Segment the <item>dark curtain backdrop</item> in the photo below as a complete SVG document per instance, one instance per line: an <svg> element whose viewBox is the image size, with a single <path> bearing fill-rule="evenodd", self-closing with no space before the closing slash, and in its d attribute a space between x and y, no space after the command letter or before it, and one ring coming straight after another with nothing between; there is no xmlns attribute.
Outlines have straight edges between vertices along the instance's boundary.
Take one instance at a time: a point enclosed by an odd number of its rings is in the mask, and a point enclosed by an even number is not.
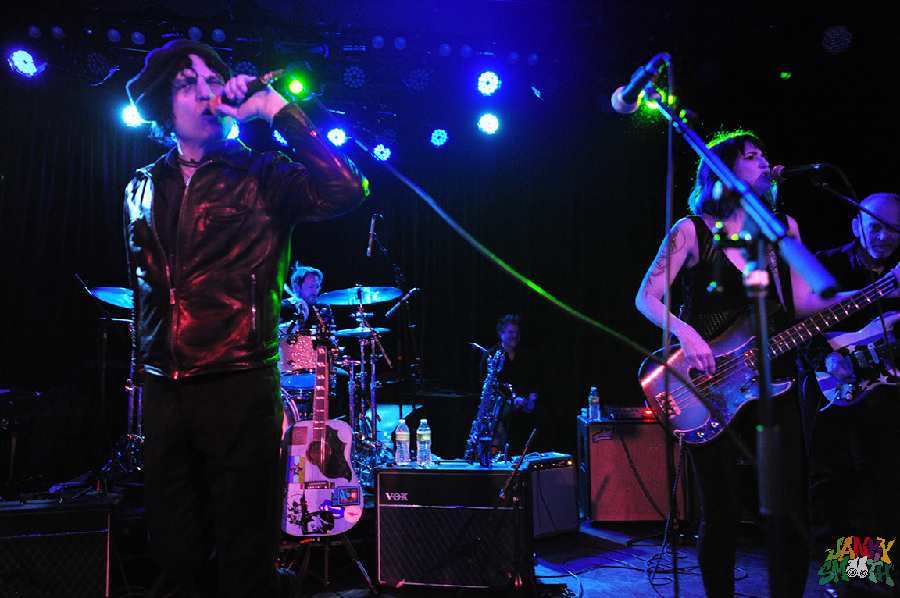
<svg viewBox="0 0 900 598"><path fill-rule="evenodd" d="M58 76L24 82L3 69L0 105L0 255L3 305L0 350L0 389L10 390L1 404L21 429L21 470L56 482L103 461L125 425L128 323L115 320L106 326L106 354L102 360L103 315L124 320L129 312L95 302L75 276L89 286L127 286L121 223L123 190L134 169L155 159L163 149L146 138L146 131L125 129L118 117L125 100L121 82L111 81L109 89ZM664 234L666 125L660 120L610 114L608 95L646 57L659 50L657 43L602 53L602 42L593 39L568 69L561 69L561 93L542 102L526 96L507 111L503 132L494 138L458 133L439 151L412 142L398 144L391 163L429 193L457 221L499 257L565 303L653 349L661 344L661 334L633 308L633 295ZM468 343L494 344L496 320L507 313L524 317L524 341L541 356L546 416L536 449L575 452L575 416L595 384L609 404L636 406L643 403L636 375L642 356L566 314L515 281L468 245L413 193L381 166L352 146L347 151L371 180L372 195L360 209L328 222L298 225L293 238L293 258L325 270L324 292L359 285L421 288L409 301L409 310L384 319L391 302L368 306L372 325L392 329L381 338L394 363L421 358L421 389L479 393L478 354ZM685 45L675 64L684 66L682 102L702 114L697 131L707 139L720 127L751 127L767 141L773 163L792 164L826 161L842 166L861 194L896 188L896 118L856 108L862 85L850 85L855 66L849 60L812 62L815 85L791 87L755 67L756 51L767 42L762 38L753 45ZM783 185L784 208L799 219L806 243L816 250L847 241L851 210L803 181ZM675 141L675 218L682 216L696 157L679 138ZM714 55L748 77L746 82L710 85L701 79L703 61ZM364 257L369 223L374 212L382 215L375 228L387 253ZM262 126L248 128L247 144L258 149L274 147ZM335 308L338 328L354 328L350 307ZM396 378L382 360L377 369L386 382ZM358 359L358 345L345 341L345 354ZM385 383L384 394L398 392Z"/></svg>

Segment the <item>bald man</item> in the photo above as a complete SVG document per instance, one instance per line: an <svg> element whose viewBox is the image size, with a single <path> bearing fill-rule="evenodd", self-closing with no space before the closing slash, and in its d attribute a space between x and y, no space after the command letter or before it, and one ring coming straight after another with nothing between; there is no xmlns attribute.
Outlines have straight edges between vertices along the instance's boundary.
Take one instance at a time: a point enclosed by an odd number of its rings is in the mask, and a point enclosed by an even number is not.
<svg viewBox="0 0 900 598"><path fill-rule="evenodd" d="M848 318L827 334L812 340L798 355L799 390L809 462L810 525L815 558L824 561L827 548L834 549L837 539L848 536L896 539L900 533L896 498L900 489L896 469L900 462L900 450L895 439L900 423L900 388L892 367L885 365L884 355L875 356L870 347L883 344L885 328L890 342L895 342L894 327L900 334L900 299L890 298L882 301L884 328L876 305L871 305ZM896 266L900 260L900 232L861 210L851 222L854 242L816 255L844 289L863 289ZM889 193L876 193L865 198L860 205L891 224L900 228L900 196Z"/></svg>

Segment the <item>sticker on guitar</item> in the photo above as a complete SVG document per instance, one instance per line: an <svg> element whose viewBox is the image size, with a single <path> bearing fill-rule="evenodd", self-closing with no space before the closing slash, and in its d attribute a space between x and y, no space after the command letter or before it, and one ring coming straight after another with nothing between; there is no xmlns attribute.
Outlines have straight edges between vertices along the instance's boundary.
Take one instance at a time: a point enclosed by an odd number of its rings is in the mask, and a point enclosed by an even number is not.
<svg viewBox="0 0 900 598"><path fill-rule="evenodd" d="M900 374L896 366L897 362L895 358L900 347L895 329L900 321L900 312L893 311L884 313L884 328L880 318L876 318L859 331L827 333L823 335L833 350L844 359L844 363L852 366L852 374L842 376L826 372L816 372L817 381L827 401L821 410L834 406L846 406L855 404L863 400L871 389L885 385L897 385L900 381ZM884 337L884 329L888 332L887 343Z"/></svg>

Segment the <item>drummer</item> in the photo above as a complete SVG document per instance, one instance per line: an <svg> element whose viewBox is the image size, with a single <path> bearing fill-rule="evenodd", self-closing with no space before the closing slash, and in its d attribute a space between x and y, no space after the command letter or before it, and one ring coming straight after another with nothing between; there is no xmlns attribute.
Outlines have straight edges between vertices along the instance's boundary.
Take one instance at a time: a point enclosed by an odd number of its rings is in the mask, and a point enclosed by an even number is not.
<svg viewBox="0 0 900 598"><path fill-rule="evenodd" d="M310 305L315 305L322 286L323 276L322 271L314 267L302 265L297 261L292 270L290 281L290 288L285 287L288 296L281 302L281 322L293 322L292 329L307 329L314 328L316 323L314 315L311 319ZM327 310L327 305L322 307Z"/></svg>

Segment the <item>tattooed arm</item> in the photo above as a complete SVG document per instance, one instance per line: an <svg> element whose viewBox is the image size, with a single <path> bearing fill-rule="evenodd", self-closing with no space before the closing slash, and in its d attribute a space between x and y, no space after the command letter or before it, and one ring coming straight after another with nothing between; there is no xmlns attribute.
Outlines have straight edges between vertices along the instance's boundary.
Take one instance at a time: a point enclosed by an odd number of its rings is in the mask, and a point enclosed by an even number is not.
<svg viewBox="0 0 900 598"><path fill-rule="evenodd" d="M654 260L644 277L635 299L635 305L641 313L660 328L664 328L667 312L663 300L670 286L683 267L691 267L697 262L698 248L696 232L693 222L688 219L683 219L676 223L669 235L664 239ZM671 313L670 329L678 338L689 364L696 369L710 373L715 372L715 362L710 347L693 328ZM668 280L665 275L667 253L670 257L670 270Z"/></svg>

